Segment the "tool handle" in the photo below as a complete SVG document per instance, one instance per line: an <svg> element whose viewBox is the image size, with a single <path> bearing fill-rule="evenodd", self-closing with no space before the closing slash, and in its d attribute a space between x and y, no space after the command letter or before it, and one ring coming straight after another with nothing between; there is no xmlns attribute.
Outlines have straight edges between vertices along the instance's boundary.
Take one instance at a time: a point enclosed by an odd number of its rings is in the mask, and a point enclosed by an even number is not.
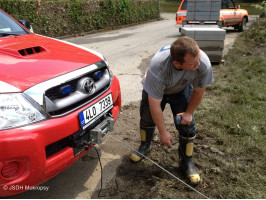
<svg viewBox="0 0 266 200"><path fill-rule="evenodd" d="M181 125L182 117L177 115L174 117L174 122L176 126L177 126Z"/></svg>

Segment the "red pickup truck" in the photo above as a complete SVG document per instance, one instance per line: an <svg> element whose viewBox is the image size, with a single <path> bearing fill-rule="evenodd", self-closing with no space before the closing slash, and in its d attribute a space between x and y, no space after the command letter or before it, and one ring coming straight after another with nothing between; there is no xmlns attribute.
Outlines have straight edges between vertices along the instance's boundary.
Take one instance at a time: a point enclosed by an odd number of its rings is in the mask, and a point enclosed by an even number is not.
<svg viewBox="0 0 266 200"><path fill-rule="evenodd" d="M112 130L121 109L121 95L119 81L111 72L106 61L101 54L77 45L31 33L27 28L0 9L0 196L7 196L17 194L28 190L50 179L68 167L82 156L96 143L100 143L102 138L107 132Z"/></svg>

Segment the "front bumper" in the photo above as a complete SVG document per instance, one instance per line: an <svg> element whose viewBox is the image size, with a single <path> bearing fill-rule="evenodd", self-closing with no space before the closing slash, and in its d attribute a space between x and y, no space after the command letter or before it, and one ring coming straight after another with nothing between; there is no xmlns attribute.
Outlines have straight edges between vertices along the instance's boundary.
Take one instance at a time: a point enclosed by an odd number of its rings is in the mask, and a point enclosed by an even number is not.
<svg viewBox="0 0 266 200"><path fill-rule="evenodd" d="M79 133L81 129L78 114L83 110L94 103L107 94L112 93L113 101L113 107L110 113L115 122L117 120L121 107L121 95L119 83L115 76L111 86L102 96L101 96L89 104L65 116L58 118L54 118L38 123L32 125L14 129L0 131L0 196L5 196L14 195L25 191L31 188L30 186L36 186L50 179L68 167L86 153L79 145L79 139L82 138L80 142L86 140L86 134L73 141L71 144L67 140L75 133ZM46 150L53 145L56 145L61 147L56 151ZM15 167L18 170L10 171ZM104 121L103 117L99 120ZM90 129L85 131L89 133ZM11 176L4 176L7 174Z"/></svg>

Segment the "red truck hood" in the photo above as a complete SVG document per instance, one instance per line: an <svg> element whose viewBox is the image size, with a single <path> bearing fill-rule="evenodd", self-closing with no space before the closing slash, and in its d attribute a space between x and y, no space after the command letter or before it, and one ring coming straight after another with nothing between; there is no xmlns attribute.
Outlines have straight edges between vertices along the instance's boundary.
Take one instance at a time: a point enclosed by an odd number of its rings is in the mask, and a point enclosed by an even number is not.
<svg viewBox="0 0 266 200"><path fill-rule="evenodd" d="M34 34L29 34L27 35L7 37L0 38L0 83L4 83L6 85L10 85L18 89L18 91L23 91L31 87L36 84L61 75L92 64L102 60L102 55L92 51L76 45L54 39Z"/></svg>

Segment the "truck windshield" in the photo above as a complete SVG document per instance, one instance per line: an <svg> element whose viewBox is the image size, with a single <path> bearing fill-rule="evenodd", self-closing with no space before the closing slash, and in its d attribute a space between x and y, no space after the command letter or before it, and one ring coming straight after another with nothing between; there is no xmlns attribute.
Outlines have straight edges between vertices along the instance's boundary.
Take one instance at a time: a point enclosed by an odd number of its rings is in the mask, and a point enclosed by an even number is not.
<svg viewBox="0 0 266 200"><path fill-rule="evenodd" d="M0 37L5 37L15 35L24 35L29 33L25 30L15 21L3 12L0 9Z"/></svg>

